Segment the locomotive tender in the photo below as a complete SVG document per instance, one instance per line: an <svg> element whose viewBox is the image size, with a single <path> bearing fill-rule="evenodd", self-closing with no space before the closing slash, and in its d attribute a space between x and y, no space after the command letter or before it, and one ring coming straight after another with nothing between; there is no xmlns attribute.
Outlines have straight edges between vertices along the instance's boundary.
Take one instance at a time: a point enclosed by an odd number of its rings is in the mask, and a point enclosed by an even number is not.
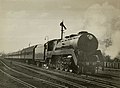
<svg viewBox="0 0 120 88"><path fill-rule="evenodd" d="M26 48L23 49L23 50L13 53L8 54L6 57L8 59L22 60L27 62L28 63L34 63L38 65L38 66L42 66L44 65L48 67L57 69L62 70L73 72L82 73L95 73L99 70L100 70L102 66L101 64L103 61L103 59L102 54L100 50L96 50L98 49L98 41L96 37L92 34L85 31L82 31L77 34L73 34L62 39L54 39L47 42L44 45L40 44Z"/></svg>

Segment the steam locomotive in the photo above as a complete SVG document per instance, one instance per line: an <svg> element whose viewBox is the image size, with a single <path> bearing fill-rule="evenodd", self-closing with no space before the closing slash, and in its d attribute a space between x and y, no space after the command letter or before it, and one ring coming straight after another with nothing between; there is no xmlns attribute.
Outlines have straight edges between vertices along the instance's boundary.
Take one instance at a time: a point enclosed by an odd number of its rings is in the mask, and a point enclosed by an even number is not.
<svg viewBox="0 0 120 88"><path fill-rule="evenodd" d="M38 66L40 66L48 68L52 68L56 69L61 70L72 72L83 73L95 73L101 70L103 61L104 61L102 55L101 51L96 49L98 49L98 41L96 37L92 34L85 31L83 31L76 34L72 34L62 39L54 39L49 41L44 44L40 44L25 48L17 52L7 54L6 57L8 59L17 60L21 61L20 60L27 62L25 63L33 63L37 65Z"/></svg>

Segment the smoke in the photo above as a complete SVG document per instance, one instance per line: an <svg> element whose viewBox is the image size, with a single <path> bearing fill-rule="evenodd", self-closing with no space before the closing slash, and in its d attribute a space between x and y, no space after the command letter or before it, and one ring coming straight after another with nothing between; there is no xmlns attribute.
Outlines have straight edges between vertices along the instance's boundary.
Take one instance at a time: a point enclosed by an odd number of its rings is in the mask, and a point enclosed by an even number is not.
<svg viewBox="0 0 120 88"><path fill-rule="evenodd" d="M110 55L112 59L116 57L118 57L118 56L120 52L120 17L117 17L117 18L113 20L113 22L112 26L114 30L114 32L112 29L111 39L112 37L111 42L112 40L112 45L107 48L105 52L106 54Z"/></svg>
<svg viewBox="0 0 120 88"><path fill-rule="evenodd" d="M114 58L119 54L120 50L120 18L119 13L120 15L120 10L118 9L106 2L106 3L101 4L103 5L98 4L92 5L94 6L89 7L85 13L83 27L84 29L92 33L98 38L99 42L99 49L101 49L104 54L105 52L105 55L108 55L112 57L110 58Z"/></svg>

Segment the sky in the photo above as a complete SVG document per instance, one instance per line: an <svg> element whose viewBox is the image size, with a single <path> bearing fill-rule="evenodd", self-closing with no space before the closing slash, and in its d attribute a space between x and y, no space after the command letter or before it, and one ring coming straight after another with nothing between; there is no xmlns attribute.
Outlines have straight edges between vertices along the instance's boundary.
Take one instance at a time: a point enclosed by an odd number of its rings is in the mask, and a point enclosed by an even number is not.
<svg viewBox="0 0 120 88"><path fill-rule="evenodd" d="M42 44L46 42L45 37L48 36L48 40L54 39L56 38L60 38L60 23L63 19L65 25L67 29L68 30L64 31L64 35L69 35L74 33L78 33L79 31L86 30L89 32L93 33L100 41L105 40L102 38L106 38L110 36L115 36L110 34L112 29L111 28L111 21L115 18L119 17L120 11L120 0L0 0L0 52L4 52L6 53L10 52L17 51L24 48L29 46L29 44L33 45L41 43ZM107 30L110 29L110 31Z"/></svg>

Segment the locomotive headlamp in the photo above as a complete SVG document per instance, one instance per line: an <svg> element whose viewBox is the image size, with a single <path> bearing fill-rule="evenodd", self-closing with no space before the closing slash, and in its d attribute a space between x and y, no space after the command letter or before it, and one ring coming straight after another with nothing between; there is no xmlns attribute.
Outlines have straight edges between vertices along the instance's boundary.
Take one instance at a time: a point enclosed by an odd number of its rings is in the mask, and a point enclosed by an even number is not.
<svg viewBox="0 0 120 88"><path fill-rule="evenodd" d="M68 71L72 72L74 70L71 69Z"/></svg>
<svg viewBox="0 0 120 88"><path fill-rule="evenodd" d="M72 56L70 55L68 55L67 58L72 58Z"/></svg>
<svg viewBox="0 0 120 88"><path fill-rule="evenodd" d="M92 40L93 38L93 36L92 35L88 35L86 36L90 39L88 40Z"/></svg>

